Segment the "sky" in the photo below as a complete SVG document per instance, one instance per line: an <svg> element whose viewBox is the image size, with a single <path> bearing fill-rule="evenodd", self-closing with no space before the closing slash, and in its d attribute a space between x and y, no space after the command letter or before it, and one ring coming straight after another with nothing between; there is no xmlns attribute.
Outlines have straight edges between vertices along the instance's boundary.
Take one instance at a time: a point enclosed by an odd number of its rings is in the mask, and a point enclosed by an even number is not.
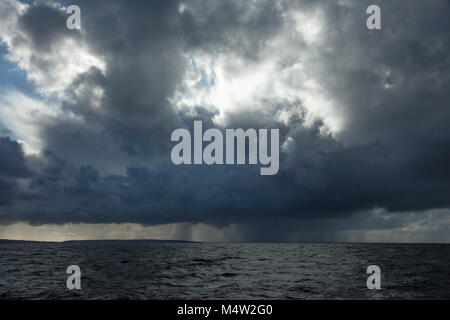
<svg viewBox="0 0 450 320"><path fill-rule="evenodd" d="M450 242L450 37L450 3L444 0L416 1L299 0L209 1L34 1L0 0L0 238L59 241L75 239L174 239L204 241L296 242L300 241L405 242ZM248 165L174 165L171 160L171 133L178 128L192 129L195 120L202 120L204 128L280 129L280 171L274 176L259 176L259 167ZM69 30L66 26L68 4L77 4L81 10L81 30ZM368 30L366 8L374 3L381 8L381 30Z"/></svg>

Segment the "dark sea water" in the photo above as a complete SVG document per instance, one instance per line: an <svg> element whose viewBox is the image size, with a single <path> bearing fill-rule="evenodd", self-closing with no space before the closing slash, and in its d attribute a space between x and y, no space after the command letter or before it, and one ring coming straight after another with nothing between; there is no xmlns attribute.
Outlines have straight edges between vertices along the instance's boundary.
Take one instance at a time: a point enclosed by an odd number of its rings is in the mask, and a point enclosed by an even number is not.
<svg viewBox="0 0 450 320"><path fill-rule="evenodd" d="M0 299L450 299L450 245L341 244L203 244L187 243L171 244L125 243L12 243L0 244ZM381 290L368 290L366 286L366 267L373 264L379 265L382 275ZM77 265L82 269L81 290L68 290L66 286L66 268L70 265Z"/></svg>

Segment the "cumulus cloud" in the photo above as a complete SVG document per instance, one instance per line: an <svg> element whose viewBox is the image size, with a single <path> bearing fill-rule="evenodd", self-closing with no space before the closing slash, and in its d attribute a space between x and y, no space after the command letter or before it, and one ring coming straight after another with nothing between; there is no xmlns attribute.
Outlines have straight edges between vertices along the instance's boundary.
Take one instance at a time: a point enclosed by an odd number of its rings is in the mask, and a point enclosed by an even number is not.
<svg viewBox="0 0 450 320"><path fill-rule="evenodd" d="M31 174L22 151L22 146L14 140L13 142L10 138L0 137L0 154L2 155L0 159L0 206L9 206L18 195L18 184L16 180L17 179L29 177Z"/></svg>
<svg viewBox="0 0 450 320"><path fill-rule="evenodd" d="M96 67L104 70L105 66L101 58L91 54L89 49L82 40L80 32L72 32L65 27L66 19L65 8L56 3L38 1L32 6L26 5L14 0L4 0L0 5L5 18L0 25L1 38L8 48L7 59L17 64L19 68L26 71L28 80L33 84L38 92L45 95L62 94L64 89L71 83L76 76L87 71L90 67Z"/></svg>
<svg viewBox="0 0 450 320"><path fill-rule="evenodd" d="M292 236L297 228L306 236L313 226L323 226L310 239L339 238L339 232L354 232L345 227L356 223L362 214L375 226L379 220L369 218L378 210L397 217L406 212L432 212L450 207L449 128L450 72L448 2L438 0L425 3L380 2L383 12L382 30L372 31L365 28L367 1L197 1L118 1L106 4L92 1L76 1L82 10L82 31L66 30L64 5L47 1L30 6L14 0L1 2L0 36L8 51L6 57L24 71L41 98L29 98L18 92L6 91L1 100L0 120L24 146L9 138L2 138L6 156L0 162L0 168L7 176L0 185L5 191L0 201L9 208L0 214L0 222L25 221L35 224L52 223L134 223L151 225L173 223L203 223L220 227L236 224L248 239L277 238L285 231ZM195 119L202 119L205 128L279 128L281 137L280 172L276 177L260 177L254 167L176 167L170 161L170 132L179 127L191 127ZM263 231L270 226L276 226L272 233ZM395 219L387 219L393 229Z"/></svg>

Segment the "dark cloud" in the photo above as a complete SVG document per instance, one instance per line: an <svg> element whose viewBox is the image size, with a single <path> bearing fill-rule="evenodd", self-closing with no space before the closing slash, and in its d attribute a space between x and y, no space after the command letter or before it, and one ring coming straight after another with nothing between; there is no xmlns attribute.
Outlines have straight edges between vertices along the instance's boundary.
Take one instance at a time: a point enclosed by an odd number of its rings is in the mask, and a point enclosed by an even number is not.
<svg viewBox="0 0 450 320"><path fill-rule="evenodd" d="M409 211L450 207L450 157L449 102L450 98L449 5L447 1L432 1L425 3L382 2L383 18L381 31L370 31L365 28L367 1L285 1L278 5L271 1L245 3L241 1L187 1L181 13L178 1L116 1L107 5L92 1L76 1L83 13L83 34L75 34L106 62L106 72L94 67L78 76L64 92L62 115L43 125L40 132L47 151L38 158L28 185L11 185L15 180L0 182L0 189L6 190L0 203L11 204L15 196L19 205L0 216L3 222L22 220L36 223L93 222L136 222L146 224L181 222L204 222L217 225L240 223L251 239L281 239L271 228L292 235L300 226L290 221L303 217L305 239L338 239L331 224L321 229L321 223L310 219L338 219L380 208L398 214ZM296 49L312 50L315 73L323 89L332 97L337 113L346 121L341 131L328 134L326 119L317 118L312 125L307 123L308 110L302 100L293 102L285 97L258 100L259 108L226 114L224 123L230 128L280 128L282 148L279 175L262 178L255 167L176 167L170 163L170 133L178 127L191 127L194 119L202 119L205 128L212 127L219 110L202 106L178 109L170 101L185 76L190 56L200 52L214 55L225 53L249 63L259 60L266 43L278 36L288 37ZM53 26L61 23L61 11L46 7L32 7L21 18L22 31L31 38L36 50L45 50L66 33ZM323 46L311 48L306 39L291 39L283 33L288 22L283 13L299 8L311 14L317 9L323 13ZM26 177L30 174L18 143L2 137L0 141L0 175L11 178ZM35 25L46 19L42 32L36 32ZM284 112L290 116L282 121L276 116ZM292 87L301 85L292 80Z"/></svg>
<svg viewBox="0 0 450 320"><path fill-rule="evenodd" d="M186 42L189 48L202 49L214 53L225 52L229 51L234 54L250 59L255 59L259 57L260 49L264 46L266 41L279 32L283 22L281 17L282 12L275 2L271 1L263 1L253 4L232 0L234 1L192 1L186 2L186 8L182 15L182 22L183 38Z"/></svg>
<svg viewBox="0 0 450 320"><path fill-rule="evenodd" d="M18 187L16 179L26 178L30 176L31 172L27 165L25 158L23 154L22 147L18 142L12 140L8 137L0 137L0 206L10 206L18 196ZM15 217L9 216L8 220L13 219Z"/></svg>
<svg viewBox="0 0 450 320"><path fill-rule="evenodd" d="M54 45L58 43L63 37L72 37L77 38L78 32L72 32L65 27L67 17L64 11L54 6L49 5L45 2L37 2L37 4L29 7L24 14L20 16L18 24L21 29L31 41L34 50L46 52L50 51ZM43 68L46 69L50 72L51 64ZM22 41L19 37L16 41Z"/></svg>
<svg viewBox="0 0 450 320"><path fill-rule="evenodd" d="M0 206L7 206L11 205L12 201L17 197L17 184L10 180L2 179L0 179ZM14 218L14 217L8 217L7 220L15 219Z"/></svg>
<svg viewBox="0 0 450 320"><path fill-rule="evenodd" d="M95 4L91 1L77 2L86 14L84 27L87 41L96 53L104 57L107 64L106 75L96 69L92 69L75 80L67 90L68 97L63 104L64 108L83 118L85 122L98 125L120 144L123 150L129 154L156 157L169 151L168 137L174 127L180 126L180 119L168 99L172 96L177 85L182 79L185 61L182 52L183 43L180 34L178 3L173 1L158 1L150 3L143 1L137 1L132 5L124 1L119 1L107 6ZM101 100L101 111L94 107L90 101L95 89L100 90L103 94Z"/></svg>
<svg viewBox="0 0 450 320"><path fill-rule="evenodd" d="M22 146L16 141L11 140L9 137L0 137L0 177L9 177L24 178L30 176L30 171L28 167L22 150Z"/></svg>

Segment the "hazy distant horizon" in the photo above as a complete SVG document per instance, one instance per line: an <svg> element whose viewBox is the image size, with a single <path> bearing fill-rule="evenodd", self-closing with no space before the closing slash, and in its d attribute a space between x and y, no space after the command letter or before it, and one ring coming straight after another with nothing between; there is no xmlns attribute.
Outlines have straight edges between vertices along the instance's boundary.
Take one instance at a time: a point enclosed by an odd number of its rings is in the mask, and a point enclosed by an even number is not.
<svg viewBox="0 0 450 320"><path fill-rule="evenodd" d="M376 245L393 245L398 244L409 245L407 244L416 245L424 244L431 245L450 245L450 243L436 242L353 242L349 241L339 242L334 241L332 242L321 241L301 242L266 242L262 241L258 242L234 241L197 241L174 239L147 239L143 238L129 239L81 239L73 240L53 241L37 240L15 239L4 239L0 238L0 242L6 243L10 242L12 243L16 242L55 243L65 243L88 242L141 242L170 243L181 243L204 244L358 244L367 245L371 244Z"/></svg>

